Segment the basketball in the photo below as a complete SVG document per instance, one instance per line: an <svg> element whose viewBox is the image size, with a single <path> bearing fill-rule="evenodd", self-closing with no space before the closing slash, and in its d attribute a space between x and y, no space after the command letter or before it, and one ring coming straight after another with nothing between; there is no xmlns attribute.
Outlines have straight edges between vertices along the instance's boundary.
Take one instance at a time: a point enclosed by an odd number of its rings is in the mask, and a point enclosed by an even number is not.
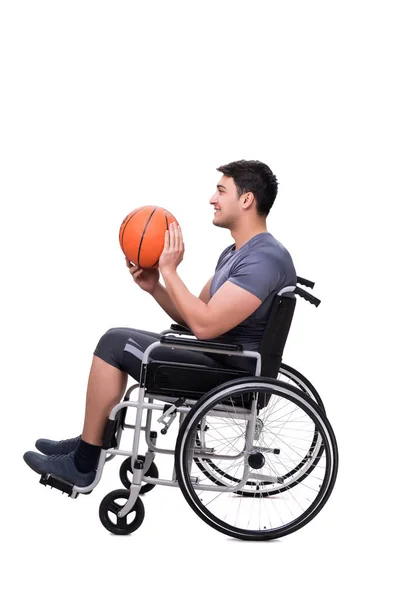
<svg viewBox="0 0 400 600"><path fill-rule="evenodd" d="M135 209L125 217L120 227L119 236L119 242L122 250L126 257L133 263L141 268L148 268L157 267L159 259L163 251L165 239L165 232L169 227L172 222L177 222L174 216L167 210L161 207L153 205L147 205Z"/></svg>

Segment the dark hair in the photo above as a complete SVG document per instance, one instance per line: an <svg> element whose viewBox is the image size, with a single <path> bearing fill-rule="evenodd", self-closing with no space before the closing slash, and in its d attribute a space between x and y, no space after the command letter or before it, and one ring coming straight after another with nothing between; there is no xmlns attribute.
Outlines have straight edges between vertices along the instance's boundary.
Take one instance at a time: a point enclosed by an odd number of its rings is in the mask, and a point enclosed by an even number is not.
<svg viewBox="0 0 400 600"><path fill-rule="evenodd" d="M239 160L220 167L216 170L222 172L225 176L233 178L239 196L247 192L253 192L256 202L256 209L259 216L267 216L275 200L277 193L278 183L276 177L267 165L259 161L252 160L248 161L244 160Z"/></svg>

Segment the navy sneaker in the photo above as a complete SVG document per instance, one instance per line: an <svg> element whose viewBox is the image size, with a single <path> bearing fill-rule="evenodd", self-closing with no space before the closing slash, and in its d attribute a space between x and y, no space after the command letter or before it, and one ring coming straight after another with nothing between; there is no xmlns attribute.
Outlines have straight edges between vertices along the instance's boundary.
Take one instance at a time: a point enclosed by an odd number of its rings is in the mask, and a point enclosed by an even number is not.
<svg viewBox="0 0 400 600"><path fill-rule="evenodd" d="M86 473L79 471L75 464L74 457L74 451L68 454L63 454L47 456L31 451L27 451L23 457L28 466L41 475L49 473L53 474L74 485L81 487L85 487L91 484L95 477L95 471L91 471Z"/></svg>
<svg viewBox="0 0 400 600"><path fill-rule="evenodd" d="M63 440L58 441L46 439L41 438L36 441L35 446L39 451L48 456L52 455L67 454L74 451L78 446L81 436L77 436L79 437Z"/></svg>

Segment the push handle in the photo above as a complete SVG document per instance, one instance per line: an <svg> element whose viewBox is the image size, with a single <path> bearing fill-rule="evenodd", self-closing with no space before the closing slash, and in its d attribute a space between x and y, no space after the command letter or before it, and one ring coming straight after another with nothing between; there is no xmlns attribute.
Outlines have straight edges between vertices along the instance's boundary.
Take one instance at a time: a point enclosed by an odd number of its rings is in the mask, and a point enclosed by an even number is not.
<svg viewBox="0 0 400 600"><path fill-rule="evenodd" d="M304 278L298 276L297 279L297 283L298 283L307 287L313 288L315 284L315 283L311 281Z"/></svg>
<svg viewBox="0 0 400 600"><path fill-rule="evenodd" d="M318 307L321 302L319 299L312 295L308 292L296 286L295 291L295 293L317 307Z"/></svg>

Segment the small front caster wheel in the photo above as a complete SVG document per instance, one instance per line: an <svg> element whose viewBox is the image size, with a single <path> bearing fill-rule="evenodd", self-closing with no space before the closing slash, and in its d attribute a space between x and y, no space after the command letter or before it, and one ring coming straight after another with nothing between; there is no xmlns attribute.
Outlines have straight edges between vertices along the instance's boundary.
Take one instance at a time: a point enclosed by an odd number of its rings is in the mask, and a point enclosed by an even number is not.
<svg viewBox="0 0 400 600"><path fill-rule="evenodd" d="M121 465L119 473L122 484L129 490L132 482L132 477L133 473L131 463L131 459L129 456ZM158 469L154 462L153 462L145 474L143 475L155 478L159 477ZM147 493L155 487L155 484L148 483L143 485L140 490L140 495ZM145 457L143 455L139 455L137 460L145 461Z"/></svg>
<svg viewBox="0 0 400 600"><path fill-rule="evenodd" d="M118 517L117 514L125 505L129 497L130 491L123 489L119 489L111 492L104 497L99 507L99 516L102 523L107 530L114 534L121 535L126 535L131 533L139 528L143 521L145 513L144 506L142 500L138 497L135 504L130 511L125 517Z"/></svg>

